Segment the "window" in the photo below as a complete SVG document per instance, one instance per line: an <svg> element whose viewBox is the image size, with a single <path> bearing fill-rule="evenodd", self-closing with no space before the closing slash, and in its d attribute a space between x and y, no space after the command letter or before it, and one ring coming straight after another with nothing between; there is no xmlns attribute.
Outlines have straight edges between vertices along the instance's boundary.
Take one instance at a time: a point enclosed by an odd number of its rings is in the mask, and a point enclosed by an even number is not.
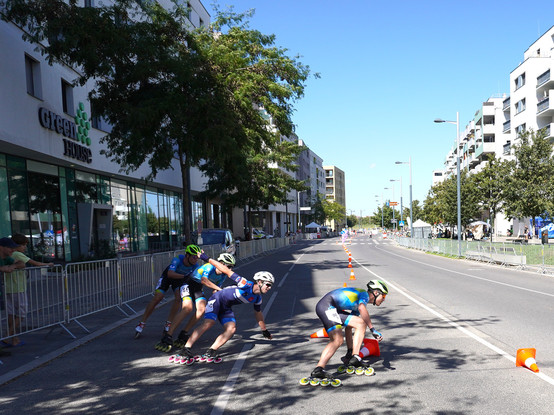
<svg viewBox="0 0 554 415"><path fill-rule="evenodd" d="M526 124L525 123L520 125L515 129L516 135L519 135L525 132L526 128Z"/></svg>
<svg viewBox="0 0 554 415"><path fill-rule="evenodd" d="M205 24L204 23L203 19L201 18L200 17L199 23L199 27L204 27Z"/></svg>
<svg viewBox="0 0 554 415"><path fill-rule="evenodd" d="M515 79L515 88L516 90L520 88L525 85L525 73L524 73L520 75Z"/></svg>
<svg viewBox="0 0 554 415"><path fill-rule="evenodd" d="M518 101L515 105L516 114L517 114L525 110L526 108L526 101L524 97L522 100Z"/></svg>
<svg viewBox="0 0 554 415"><path fill-rule="evenodd" d="M26 81L27 93L35 97L40 99L42 98L41 83L40 71L40 67L39 62L27 55L25 55L25 67Z"/></svg>
<svg viewBox="0 0 554 415"><path fill-rule="evenodd" d="M69 115L74 116L73 89L70 83L62 79L61 81L62 103L63 112Z"/></svg>
<svg viewBox="0 0 554 415"><path fill-rule="evenodd" d="M92 0L84 0L84 7L94 7L94 1Z"/></svg>

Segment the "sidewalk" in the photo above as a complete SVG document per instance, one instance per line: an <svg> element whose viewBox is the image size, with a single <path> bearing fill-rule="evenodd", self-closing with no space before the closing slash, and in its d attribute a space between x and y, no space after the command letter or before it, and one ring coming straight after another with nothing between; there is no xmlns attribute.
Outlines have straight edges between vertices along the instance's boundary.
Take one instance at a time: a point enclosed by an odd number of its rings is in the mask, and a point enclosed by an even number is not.
<svg viewBox="0 0 554 415"><path fill-rule="evenodd" d="M0 361L0 386L29 372L86 343L111 331L132 320L138 320L143 313L146 306L152 297L146 296L130 304L137 314L126 316L119 310L115 308L92 314L78 321L90 331L89 334L75 322L66 327L77 339L72 338L68 332L60 326L55 326L21 335L20 339L26 344L17 347L3 348L5 352L10 352L11 356L1 356ZM173 295L167 294L165 300L157 308L149 319L150 326L154 327L159 326L161 332L168 310L165 306L173 301ZM128 336L134 336L131 331Z"/></svg>

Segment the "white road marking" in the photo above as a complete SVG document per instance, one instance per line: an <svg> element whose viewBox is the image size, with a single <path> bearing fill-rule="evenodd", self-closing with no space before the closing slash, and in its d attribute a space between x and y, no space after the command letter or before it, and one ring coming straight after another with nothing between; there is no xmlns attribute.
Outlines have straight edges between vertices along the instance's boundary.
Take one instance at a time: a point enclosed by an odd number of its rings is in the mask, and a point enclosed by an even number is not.
<svg viewBox="0 0 554 415"><path fill-rule="evenodd" d="M417 305L459 330L466 335L472 338L500 355L515 364L516 358L499 348L451 320L447 317L432 309L411 296L396 286L356 261L362 268L379 279L382 280L401 294ZM537 373L531 372L535 375L554 386L554 379L541 372ZM425 264L443 270L473 277L470 275L455 271L448 270L443 268ZM518 288L509 284L500 283L500 284ZM496 281L488 280L486 281L497 283ZM474 277L479 279L486 280L484 278ZM527 291L538 292L533 290L532 290ZM550 295L546 293L541 294Z"/></svg>

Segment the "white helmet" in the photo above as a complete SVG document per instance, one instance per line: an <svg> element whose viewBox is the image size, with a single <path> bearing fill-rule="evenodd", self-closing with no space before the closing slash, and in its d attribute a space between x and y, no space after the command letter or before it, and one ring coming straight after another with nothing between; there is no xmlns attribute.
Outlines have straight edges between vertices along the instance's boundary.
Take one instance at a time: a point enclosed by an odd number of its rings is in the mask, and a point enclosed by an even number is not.
<svg viewBox="0 0 554 415"><path fill-rule="evenodd" d="M254 275L253 279L256 281L268 282L272 284L274 284L274 278L272 274L270 272L266 271L259 271Z"/></svg>
<svg viewBox="0 0 554 415"><path fill-rule="evenodd" d="M234 256L231 254L227 253L223 253L219 255L220 256L216 259L220 262L228 266L234 266L236 262Z"/></svg>

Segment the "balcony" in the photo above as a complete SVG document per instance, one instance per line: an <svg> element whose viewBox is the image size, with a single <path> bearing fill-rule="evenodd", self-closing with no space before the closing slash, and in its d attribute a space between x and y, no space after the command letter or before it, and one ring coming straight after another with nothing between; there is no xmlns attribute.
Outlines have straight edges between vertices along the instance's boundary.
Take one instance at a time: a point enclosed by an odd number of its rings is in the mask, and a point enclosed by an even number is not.
<svg viewBox="0 0 554 415"><path fill-rule="evenodd" d="M548 89L554 87L554 79L551 79L550 73L550 69L537 77L537 85L536 87L537 91L540 91Z"/></svg>
<svg viewBox="0 0 554 415"><path fill-rule="evenodd" d="M550 117L554 115L554 105L550 105L550 101L548 96L541 101L537 103L537 116L544 117Z"/></svg>
<svg viewBox="0 0 554 415"><path fill-rule="evenodd" d="M511 103L510 96L503 101L503 111L510 111L510 101Z"/></svg>
<svg viewBox="0 0 554 415"><path fill-rule="evenodd" d="M511 143L507 143L503 145L503 155L509 155L511 151Z"/></svg>
<svg viewBox="0 0 554 415"><path fill-rule="evenodd" d="M503 133L509 133L511 129L511 120L509 120L503 123Z"/></svg>
<svg viewBox="0 0 554 415"><path fill-rule="evenodd" d="M554 143L554 124L552 123L550 123L540 129L542 130L544 129L546 133L545 137L552 143Z"/></svg>

